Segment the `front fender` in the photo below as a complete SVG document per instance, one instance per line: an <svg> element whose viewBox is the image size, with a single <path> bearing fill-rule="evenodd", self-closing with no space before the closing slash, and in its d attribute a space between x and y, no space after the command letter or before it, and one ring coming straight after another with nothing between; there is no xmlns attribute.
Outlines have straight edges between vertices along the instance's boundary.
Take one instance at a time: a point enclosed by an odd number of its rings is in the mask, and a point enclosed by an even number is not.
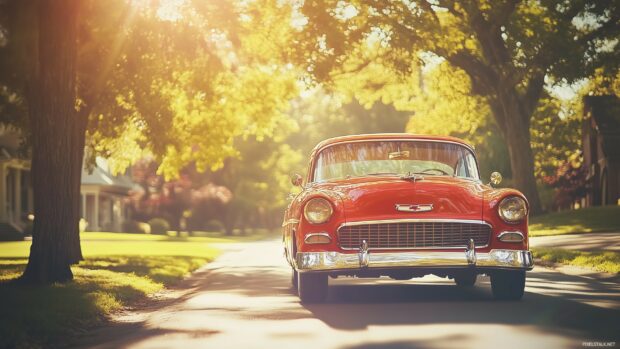
<svg viewBox="0 0 620 349"><path fill-rule="evenodd" d="M526 197L520 192L514 189L497 189L491 188L484 193L483 210L483 219L493 226L493 230L490 242L490 248L506 249L529 250L529 240L528 221L529 215L523 220L517 223L507 223L501 218L498 212L498 207L502 199L511 196L519 196L525 200L529 212L529 204ZM497 237L503 232L509 231L517 231L523 233L524 239L522 243L508 243L500 241Z"/></svg>

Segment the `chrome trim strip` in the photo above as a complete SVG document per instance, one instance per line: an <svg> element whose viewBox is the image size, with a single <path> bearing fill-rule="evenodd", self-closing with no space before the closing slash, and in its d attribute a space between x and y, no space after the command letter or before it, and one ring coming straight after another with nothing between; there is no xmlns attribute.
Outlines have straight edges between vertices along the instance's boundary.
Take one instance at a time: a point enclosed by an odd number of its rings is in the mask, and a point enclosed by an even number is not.
<svg viewBox="0 0 620 349"><path fill-rule="evenodd" d="M380 220L362 221L346 222L340 225L337 229L337 234L339 234L340 229L344 227L362 225L379 224L402 223L465 223L485 225L492 229L492 225L484 221L480 220L449 219L448 219L395 219L391 220ZM429 250L433 249L464 250L465 245L461 246L455 246L451 247L439 246L434 246L410 248L405 247L387 248L369 248L369 250ZM492 235L492 231L487 244L483 245L475 246L475 248L485 248L489 246ZM358 250L355 248L346 248L340 246L341 249L349 251Z"/></svg>
<svg viewBox="0 0 620 349"><path fill-rule="evenodd" d="M497 237L500 241L508 243L519 243L523 242L525 238L524 237L523 233L519 231L502 231ZM521 236L521 240L519 241L506 241L502 240L502 237L508 234L516 234Z"/></svg>
<svg viewBox="0 0 620 349"><path fill-rule="evenodd" d="M304 243L311 245L318 244L326 244L330 243L332 239L330 235L328 233L324 232L320 232L318 233L310 233L305 235L304 239ZM327 242L319 242L321 243L308 242L308 239L314 236L323 236L328 238L330 240Z"/></svg>
<svg viewBox="0 0 620 349"><path fill-rule="evenodd" d="M468 242L465 253L465 255L468 265L475 265L477 262L477 256L475 248L475 244L473 239L470 239Z"/></svg>
<svg viewBox="0 0 620 349"><path fill-rule="evenodd" d="M464 251L460 252L419 252L369 253L365 256L369 259L362 264L359 253L319 252L298 252L295 259L296 268L299 272L314 271L360 270L364 268L389 268L418 267L441 268L464 267L497 268L502 268L532 270L533 266L533 260L530 250L516 250L494 249L487 253L476 253L476 264L471 264Z"/></svg>
<svg viewBox="0 0 620 349"><path fill-rule="evenodd" d="M466 148L475 154L475 149L470 145L466 143L462 143L454 141L446 140L435 139L421 138L373 138L371 139L362 139L342 141L328 144L321 147L313 149L313 153L317 153L332 146L342 144L370 142L387 141L398 141L425 142L444 143L457 145L462 146Z"/></svg>
<svg viewBox="0 0 620 349"><path fill-rule="evenodd" d="M400 223L458 223L466 223L479 224L486 225L492 228L491 224L485 221L481 220L453 219L392 219L390 220L376 220L358 221L346 222L342 224L338 227L338 230L342 228L347 226L351 226L373 224Z"/></svg>
<svg viewBox="0 0 620 349"><path fill-rule="evenodd" d="M286 221L285 221L282 223L282 227L284 227L291 224L297 224L301 221L298 219L290 219Z"/></svg>
<svg viewBox="0 0 620 349"><path fill-rule="evenodd" d="M359 249L358 255L359 263L360 267L365 268L368 266L369 262L369 252L368 245L366 240L362 240L361 245Z"/></svg>

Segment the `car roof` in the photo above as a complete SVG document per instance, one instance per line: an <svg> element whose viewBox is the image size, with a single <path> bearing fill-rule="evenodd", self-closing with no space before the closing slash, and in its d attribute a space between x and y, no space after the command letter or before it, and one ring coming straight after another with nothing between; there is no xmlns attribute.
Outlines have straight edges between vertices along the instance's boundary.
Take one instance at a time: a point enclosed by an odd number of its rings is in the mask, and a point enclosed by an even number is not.
<svg viewBox="0 0 620 349"><path fill-rule="evenodd" d="M361 141L390 140L420 140L435 141L455 143L462 145L473 151L475 148L463 140L455 137L449 136L427 135L422 135L406 133L376 133L374 134L364 134L340 136L327 139L317 144L312 152L313 154L324 148L335 144Z"/></svg>

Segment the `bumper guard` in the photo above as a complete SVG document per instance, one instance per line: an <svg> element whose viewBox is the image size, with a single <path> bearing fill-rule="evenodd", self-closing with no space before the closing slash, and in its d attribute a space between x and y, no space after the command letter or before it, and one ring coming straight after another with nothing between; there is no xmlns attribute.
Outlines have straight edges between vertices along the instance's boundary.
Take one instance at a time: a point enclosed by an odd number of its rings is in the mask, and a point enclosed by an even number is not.
<svg viewBox="0 0 620 349"><path fill-rule="evenodd" d="M479 253L472 249L468 248L464 251L444 252L423 251L403 252L376 252L370 253L362 247L358 253L320 252L299 252L296 256L296 267L300 272L311 271L331 271L372 268L414 268L418 267L429 268L479 267L483 268L514 269L531 270L533 266L533 260L530 250L517 250L495 249L491 250L487 253Z"/></svg>

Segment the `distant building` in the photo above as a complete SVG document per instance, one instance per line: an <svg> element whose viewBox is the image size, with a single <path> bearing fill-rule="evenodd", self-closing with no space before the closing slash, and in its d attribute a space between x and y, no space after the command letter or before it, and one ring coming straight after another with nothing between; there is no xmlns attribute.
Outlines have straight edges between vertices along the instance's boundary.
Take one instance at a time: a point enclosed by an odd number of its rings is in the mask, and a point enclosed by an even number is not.
<svg viewBox="0 0 620 349"><path fill-rule="evenodd" d="M19 153L19 133L14 129L0 125L0 238L24 232L33 217L33 195L30 177L30 161L28 157ZM81 196L81 217L85 219L87 223L86 230L95 231L107 231L120 232L124 221L129 220L130 213L127 201L134 184L128 176L114 176L110 172L105 159L97 158L95 166L90 169L84 169L82 173Z"/></svg>
<svg viewBox="0 0 620 349"><path fill-rule="evenodd" d="M87 223L86 231L105 231L118 232L122 231L122 223L130 218L130 212L128 203L129 193L135 184L128 175L123 175L115 176L110 173L106 160L102 158L97 158L95 166L90 170L85 168L82 173L81 192L81 214Z"/></svg>
<svg viewBox="0 0 620 349"><path fill-rule="evenodd" d="M18 132L12 128L0 125L0 240L2 240L2 235L9 237L21 233L26 226L28 219L28 214L32 213L33 209L33 200L32 189L30 183L30 160L26 157L19 154L20 136Z"/></svg>
<svg viewBox="0 0 620 349"><path fill-rule="evenodd" d="M587 170L585 206L593 206L618 204L620 199L620 98L611 96L588 96L584 98L584 117L582 129L584 165Z"/></svg>

